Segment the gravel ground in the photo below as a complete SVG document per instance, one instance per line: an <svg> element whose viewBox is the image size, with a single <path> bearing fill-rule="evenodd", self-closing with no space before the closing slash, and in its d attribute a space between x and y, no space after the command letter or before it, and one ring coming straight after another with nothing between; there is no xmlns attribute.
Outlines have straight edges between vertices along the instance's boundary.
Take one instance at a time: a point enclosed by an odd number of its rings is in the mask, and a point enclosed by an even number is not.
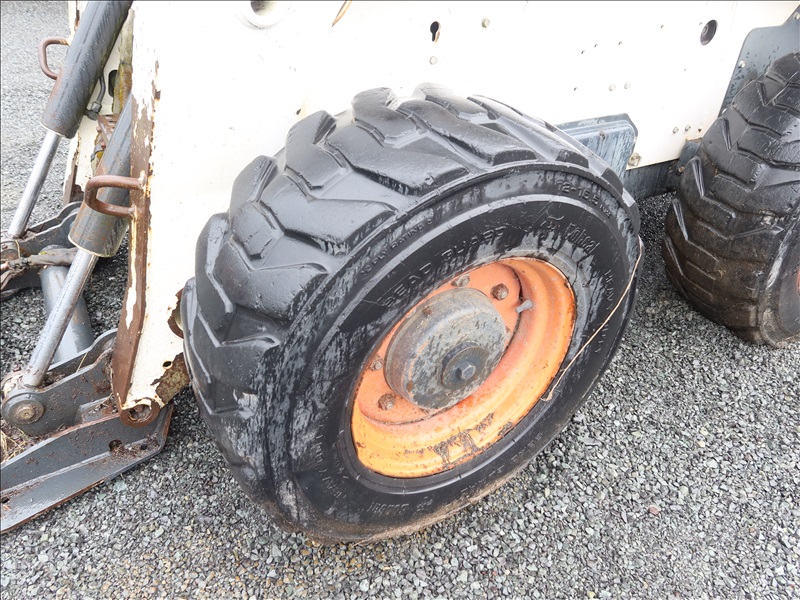
<svg viewBox="0 0 800 600"><path fill-rule="evenodd" d="M321 546L278 530L237 488L201 422L189 392L176 399L177 412L164 452L144 465L3 537L0 589L4 598L454 598L462 596L528 598L800 598L800 421L798 417L800 347L777 351L749 345L697 314L669 287L658 250L669 195L642 202L646 255L637 308L617 356L591 398L556 441L513 481L468 510L414 535L371 545ZM36 124L50 86L36 66L35 47L40 38L66 33L65 3L2 2L2 226L7 226L44 133ZM2 375L27 360L42 322L41 295L32 289L2 304ZM90 287L89 303L96 334L116 325L125 273L124 257L101 263ZM58 208L64 155L62 151L34 219L52 214Z"/></svg>

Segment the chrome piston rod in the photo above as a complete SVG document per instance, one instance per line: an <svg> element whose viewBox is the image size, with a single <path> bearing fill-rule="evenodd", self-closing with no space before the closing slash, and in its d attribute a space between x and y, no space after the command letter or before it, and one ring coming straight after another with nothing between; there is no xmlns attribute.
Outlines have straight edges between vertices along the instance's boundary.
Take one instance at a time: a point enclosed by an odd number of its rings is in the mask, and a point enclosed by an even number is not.
<svg viewBox="0 0 800 600"><path fill-rule="evenodd" d="M22 375L20 382L22 386L34 388L41 384L52 363L65 332L69 325L82 294L97 261L98 257L86 251L78 250L69 271L60 294L48 316L38 342L32 353L29 363Z"/></svg>
<svg viewBox="0 0 800 600"><path fill-rule="evenodd" d="M46 178L62 137L59 133L47 129L46 135L38 154L21 199L8 230L9 237L13 239L21 237L27 229L27 225Z"/></svg>

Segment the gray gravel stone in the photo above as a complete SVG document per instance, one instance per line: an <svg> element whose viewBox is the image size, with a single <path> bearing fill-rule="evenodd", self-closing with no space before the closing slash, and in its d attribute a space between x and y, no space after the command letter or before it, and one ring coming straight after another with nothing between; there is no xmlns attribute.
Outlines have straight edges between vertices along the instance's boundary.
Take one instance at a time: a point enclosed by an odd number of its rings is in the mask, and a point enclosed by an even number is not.
<svg viewBox="0 0 800 600"><path fill-rule="evenodd" d="M800 427L798 405L800 348L774 350L748 345L696 313L667 284L659 249L669 195L642 202L645 255L637 308L614 361L589 401L555 442L516 478L478 504L441 523L413 535L366 546L343 544L325 547L279 530L237 488L203 425L188 391L176 398L177 411L164 453L108 485L97 488L2 538L0 596L11 598L457 598L467 595L484 598L791 598L800 591ZM36 123L51 84L38 71L34 50L40 38L66 34L66 3L2 2L2 226L7 226L44 133ZM41 295L31 289L2 304L0 347L3 375L28 359L42 321ZM96 334L116 325L125 277L124 255L101 263L88 294ZM64 155L62 150L33 219L38 220L58 210Z"/></svg>

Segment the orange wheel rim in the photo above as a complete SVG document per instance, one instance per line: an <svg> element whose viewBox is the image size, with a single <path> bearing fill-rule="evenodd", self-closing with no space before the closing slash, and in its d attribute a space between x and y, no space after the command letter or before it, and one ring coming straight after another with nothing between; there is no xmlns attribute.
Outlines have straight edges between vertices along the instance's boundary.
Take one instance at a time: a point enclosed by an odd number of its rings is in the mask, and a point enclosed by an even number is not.
<svg viewBox="0 0 800 600"><path fill-rule="evenodd" d="M535 259L515 258L500 261L474 269L436 289L408 312L381 341L366 363L354 394L351 427L352 437L358 459L368 469L385 476L401 478L421 477L444 472L468 461L498 442L527 415L545 392L561 366L572 338L575 309L574 294L564 275L551 264ZM444 294L463 286L482 292L502 319L506 333L499 361L474 392L440 409L423 408L397 392L398 386L391 387L387 379L387 353L398 331L419 307L440 294Z"/></svg>

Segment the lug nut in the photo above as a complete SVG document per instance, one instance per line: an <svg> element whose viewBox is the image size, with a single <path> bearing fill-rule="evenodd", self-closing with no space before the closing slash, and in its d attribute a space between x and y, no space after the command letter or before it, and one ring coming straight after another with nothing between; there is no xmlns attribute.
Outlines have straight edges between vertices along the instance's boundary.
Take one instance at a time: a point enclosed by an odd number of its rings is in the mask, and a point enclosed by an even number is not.
<svg viewBox="0 0 800 600"><path fill-rule="evenodd" d="M493 297L497 300L503 300L507 297L509 293L509 289L506 285L501 283L494 286L491 292Z"/></svg>
<svg viewBox="0 0 800 600"><path fill-rule="evenodd" d="M453 283L454 287L465 287L470 283L470 279L469 275L465 274L455 279Z"/></svg>
<svg viewBox="0 0 800 600"><path fill-rule="evenodd" d="M384 394L378 401L378 407L382 410L390 410L394 407L395 403L395 398L393 394Z"/></svg>

